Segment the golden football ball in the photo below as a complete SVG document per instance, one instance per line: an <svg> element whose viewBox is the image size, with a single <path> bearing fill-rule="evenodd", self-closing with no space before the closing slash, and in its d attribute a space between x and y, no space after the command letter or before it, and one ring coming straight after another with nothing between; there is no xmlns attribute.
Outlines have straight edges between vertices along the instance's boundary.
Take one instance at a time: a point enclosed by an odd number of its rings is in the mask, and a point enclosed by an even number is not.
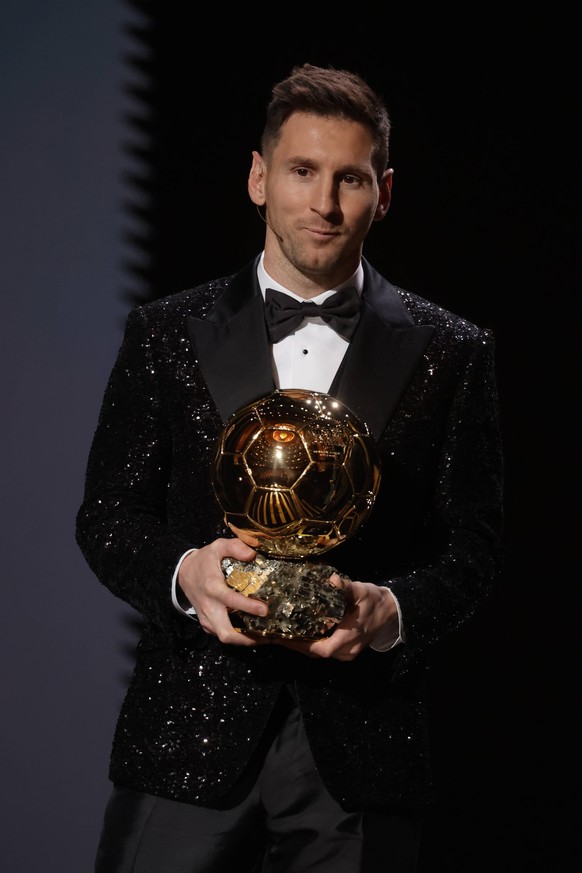
<svg viewBox="0 0 582 873"><path fill-rule="evenodd" d="M296 389L276 391L238 410L225 424L219 438L212 464L212 475L215 494L226 524L241 540L269 557L300 559L324 553L352 536L369 515L374 505L381 481L379 453L367 426L341 402L324 393Z"/></svg>

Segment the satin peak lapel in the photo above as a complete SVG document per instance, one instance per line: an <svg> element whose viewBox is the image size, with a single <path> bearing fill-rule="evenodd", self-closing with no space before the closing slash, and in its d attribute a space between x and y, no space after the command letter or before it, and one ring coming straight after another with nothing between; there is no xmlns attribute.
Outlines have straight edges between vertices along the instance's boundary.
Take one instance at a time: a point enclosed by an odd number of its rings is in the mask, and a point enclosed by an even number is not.
<svg viewBox="0 0 582 873"><path fill-rule="evenodd" d="M330 390L330 394L342 402L367 424L375 439L379 439L403 396L434 331L433 325L415 325L395 288L364 261L365 279L361 318L347 353Z"/></svg>
<svg viewBox="0 0 582 873"><path fill-rule="evenodd" d="M264 303L254 276L257 272L246 269L234 277L206 318L189 317L188 326L190 338L206 383L221 417L224 422L241 407L275 390L270 353L264 317Z"/></svg>

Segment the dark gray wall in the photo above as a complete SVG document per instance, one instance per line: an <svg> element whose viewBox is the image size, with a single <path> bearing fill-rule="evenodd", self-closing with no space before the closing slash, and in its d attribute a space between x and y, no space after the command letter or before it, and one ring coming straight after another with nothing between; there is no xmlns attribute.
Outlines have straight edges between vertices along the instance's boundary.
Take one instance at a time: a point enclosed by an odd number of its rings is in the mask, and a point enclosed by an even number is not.
<svg viewBox="0 0 582 873"><path fill-rule="evenodd" d="M0 734L2 827L0 867L13 873L90 873L108 784L106 775L112 731L122 693L127 659L120 647L127 634L123 620L127 609L94 580L74 542L74 518L81 499L86 458L105 381L119 342L125 307L121 301L122 255L121 174L127 163L122 154L122 21L128 17L118 0L18 0L3 6L0 27L0 232L2 301L0 310L1 494L2 531L0 660L2 675Z"/></svg>

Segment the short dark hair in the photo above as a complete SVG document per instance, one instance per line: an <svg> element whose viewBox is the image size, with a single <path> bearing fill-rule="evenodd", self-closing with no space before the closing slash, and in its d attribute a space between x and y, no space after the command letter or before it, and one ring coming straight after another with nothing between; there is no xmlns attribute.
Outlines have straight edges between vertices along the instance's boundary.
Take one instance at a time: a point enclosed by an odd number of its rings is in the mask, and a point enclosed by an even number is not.
<svg viewBox="0 0 582 873"><path fill-rule="evenodd" d="M288 77L274 85L266 113L266 120L261 139L261 150L267 158L279 139L282 126L293 113L309 113L325 117L337 117L357 121L367 126L373 137L373 164L379 180L388 166L391 123L388 110L381 96L375 92L359 74L345 70L304 64L294 67Z"/></svg>

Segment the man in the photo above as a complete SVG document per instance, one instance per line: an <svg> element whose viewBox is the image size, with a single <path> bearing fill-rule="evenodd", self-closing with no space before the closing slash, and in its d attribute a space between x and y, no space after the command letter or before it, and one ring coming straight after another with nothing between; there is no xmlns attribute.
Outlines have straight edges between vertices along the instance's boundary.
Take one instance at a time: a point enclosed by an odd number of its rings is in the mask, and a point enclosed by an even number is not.
<svg viewBox="0 0 582 873"><path fill-rule="evenodd" d="M371 224L384 218L390 203L393 173L388 164L390 121L382 100L354 73L303 65L274 87L259 152L253 152L248 184L250 200L265 213L265 251L239 272L135 309L128 318L123 344L109 381L88 464L85 498L78 515L77 540L96 576L145 618L134 674L116 726L110 769L113 791L106 813L96 868L99 873L190 873L236 871L350 873L384 870L395 873L415 870L422 814L433 798L424 696L430 649L475 613L489 591L499 567L502 495L502 470L492 333L388 282L362 255ZM347 611L331 635L314 640L256 637L232 627L232 610L263 617L268 608L228 586L220 564L224 557L250 562L257 554L227 529L212 488L211 464L221 427L238 409L278 388L304 388L331 394L366 422L376 441L382 464L382 483L373 511L357 534L334 549L332 582L346 591ZM355 286L360 304L349 325L334 330L326 315L310 308L286 337L264 317L283 303L270 290L319 304Z"/></svg>

